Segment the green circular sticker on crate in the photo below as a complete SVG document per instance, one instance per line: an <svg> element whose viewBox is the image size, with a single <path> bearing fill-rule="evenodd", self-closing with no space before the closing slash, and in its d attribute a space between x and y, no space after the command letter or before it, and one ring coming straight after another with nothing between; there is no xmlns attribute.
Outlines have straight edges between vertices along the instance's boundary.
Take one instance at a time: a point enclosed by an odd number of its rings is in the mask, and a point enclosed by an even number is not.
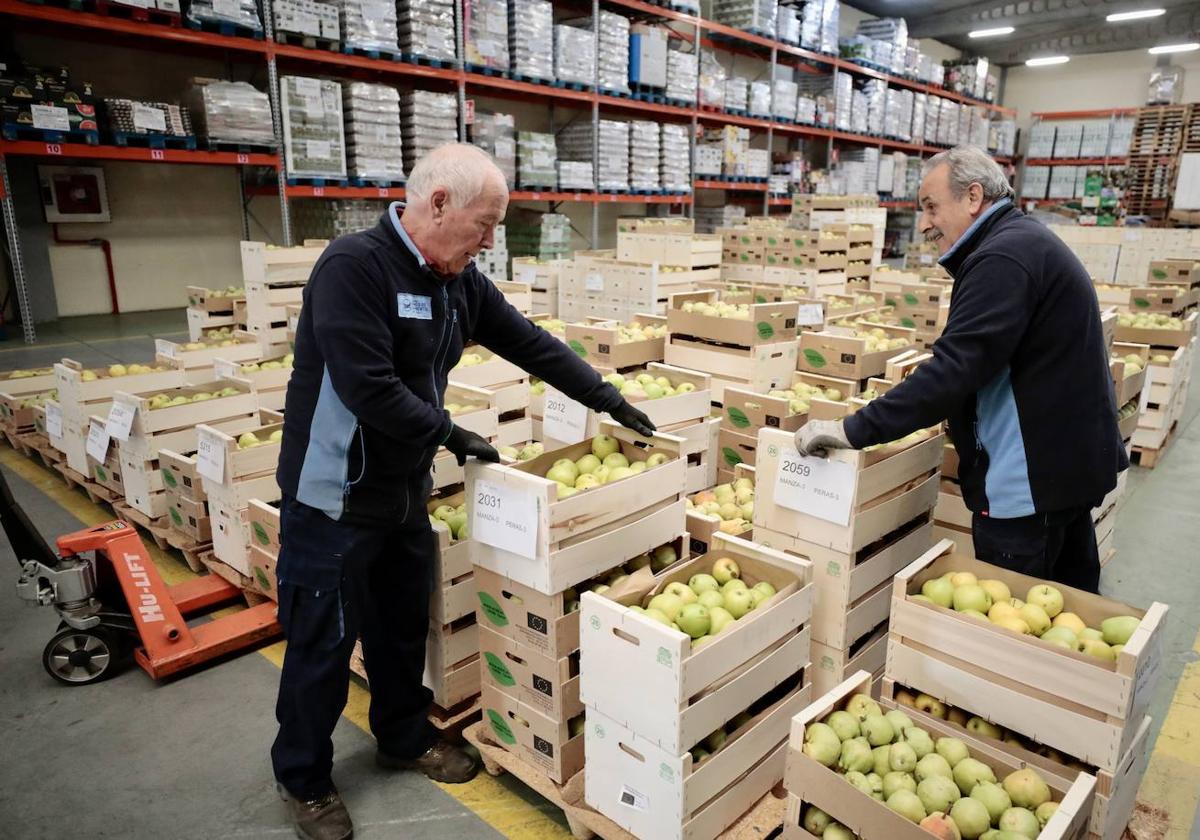
<svg viewBox="0 0 1200 840"><path fill-rule="evenodd" d="M170 517L173 523L180 526L184 523L181 515L177 509L172 506L169 510Z"/></svg>
<svg viewBox="0 0 1200 840"><path fill-rule="evenodd" d="M761 321L756 325L759 337L764 340L772 338L775 334L775 330L771 324L765 321Z"/></svg>
<svg viewBox="0 0 1200 840"><path fill-rule="evenodd" d="M823 355L817 350L811 348L807 348L803 350L806 361L812 366L819 369L825 367L827 362Z"/></svg>
<svg viewBox="0 0 1200 840"><path fill-rule="evenodd" d="M1143 308L1149 308L1151 304L1150 304L1149 300L1139 297L1138 298L1134 298L1133 302L1136 307Z"/></svg>
<svg viewBox="0 0 1200 840"><path fill-rule="evenodd" d="M177 486L177 482L171 470L167 468L161 468L160 470L165 485L174 489Z"/></svg>
<svg viewBox="0 0 1200 840"><path fill-rule="evenodd" d="M505 743L509 745L515 745L517 742L516 738L507 722L499 713L492 709L488 709L487 714L492 728L496 735Z"/></svg>
<svg viewBox="0 0 1200 840"><path fill-rule="evenodd" d="M898 305L897 301L893 298L885 298L885 305L894 307Z"/></svg>
<svg viewBox="0 0 1200 840"><path fill-rule="evenodd" d="M587 349L577 340L570 340L567 345L578 355L582 358L586 358L588 354Z"/></svg>
<svg viewBox="0 0 1200 840"><path fill-rule="evenodd" d="M905 317L900 319L901 325L908 328L915 328L916 326L915 322L911 318Z"/></svg>
<svg viewBox="0 0 1200 840"><path fill-rule="evenodd" d="M1159 280L1163 280L1167 279L1167 274L1166 270L1159 268L1152 268L1151 273L1155 279Z"/></svg>
<svg viewBox="0 0 1200 840"><path fill-rule="evenodd" d="M252 525L252 529L257 540L264 546L269 545L271 539L260 522L254 522Z"/></svg>
<svg viewBox="0 0 1200 840"><path fill-rule="evenodd" d="M273 588L263 569L256 566L253 570L254 576L257 583L264 591L271 591Z"/></svg>
<svg viewBox="0 0 1200 840"><path fill-rule="evenodd" d="M750 426L751 422L744 412L736 407L728 407L727 414L732 424L739 428L745 428Z"/></svg>
<svg viewBox="0 0 1200 840"><path fill-rule="evenodd" d="M509 622L506 614L501 606L490 594L483 592L479 592L478 597L483 612L494 625L502 627L507 626Z"/></svg>
<svg viewBox="0 0 1200 840"><path fill-rule="evenodd" d="M95 468L97 478L101 481L105 481L108 480L108 476L105 470L102 466L98 465Z"/></svg>
<svg viewBox="0 0 1200 840"><path fill-rule="evenodd" d="M510 670L501 659L491 652L485 652L484 656L489 672L494 680L500 685L506 687L510 687L515 686L516 682Z"/></svg>
<svg viewBox="0 0 1200 840"><path fill-rule="evenodd" d="M756 294L754 299L756 303L766 303L767 301L765 296L760 294Z"/></svg>
<svg viewBox="0 0 1200 840"><path fill-rule="evenodd" d="M722 454L725 461L729 466L733 467L743 462L743 460L735 450L729 447L722 447Z"/></svg>
<svg viewBox="0 0 1200 840"><path fill-rule="evenodd" d="M911 293L905 293L904 296L905 302L909 305L915 306L919 304L919 300L915 294Z"/></svg>

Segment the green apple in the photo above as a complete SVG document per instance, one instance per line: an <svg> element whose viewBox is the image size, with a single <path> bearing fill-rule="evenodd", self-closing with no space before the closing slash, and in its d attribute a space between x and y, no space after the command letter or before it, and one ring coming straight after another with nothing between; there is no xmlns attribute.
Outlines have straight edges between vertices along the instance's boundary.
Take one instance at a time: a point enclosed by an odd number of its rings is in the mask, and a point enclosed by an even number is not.
<svg viewBox="0 0 1200 840"><path fill-rule="evenodd" d="M127 369L125 365L119 364L113 364L108 369L108 373L110 377L122 377L127 375Z"/></svg>
<svg viewBox="0 0 1200 840"><path fill-rule="evenodd" d="M455 507L447 504L437 506L433 513L433 517L444 522L449 521L449 517L455 513Z"/></svg>
<svg viewBox="0 0 1200 840"><path fill-rule="evenodd" d="M601 463L600 459L596 456L589 453L578 459L575 463L578 474L585 474L592 473Z"/></svg>
<svg viewBox="0 0 1200 840"><path fill-rule="evenodd" d="M593 439L591 445L591 451L594 456L602 460L608 456L619 451L619 442L614 438L608 435L602 434L598 434Z"/></svg>
<svg viewBox="0 0 1200 840"><path fill-rule="evenodd" d="M612 452L602 459L603 465L609 467L610 470L618 468L628 468L629 464L628 458L623 454L619 452Z"/></svg>
<svg viewBox="0 0 1200 840"><path fill-rule="evenodd" d="M240 448L247 448L259 445L261 443L257 437L253 432L246 432L239 437L237 443Z"/></svg>
<svg viewBox="0 0 1200 840"><path fill-rule="evenodd" d="M841 741L844 741L861 736L859 720L847 712L839 710L833 712L827 716L825 722L838 736Z"/></svg>
<svg viewBox="0 0 1200 840"><path fill-rule="evenodd" d="M711 628L711 617L707 608L698 603L687 603L680 611L676 621L682 631L688 634L691 638L696 639L709 633Z"/></svg>
<svg viewBox="0 0 1200 840"><path fill-rule="evenodd" d="M678 555L673 545L664 545L655 548L651 554L651 570L653 574L658 574L675 563L678 559Z"/></svg>
<svg viewBox="0 0 1200 840"><path fill-rule="evenodd" d="M952 605L955 586L946 578L937 578L926 581L922 586L921 593L938 605L949 609Z"/></svg>
<svg viewBox="0 0 1200 840"><path fill-rule="evenodd" d="M1133 616L1116 616L1103 620L1100 627L1103 637L1103 641L1110 645L1126 645L1141 621Z"/></svg>
<svg viewBox="0 0 1200 840"><path fill-rule="evenodd" d="M668 583L662 591L677 596L685 605L697 602L697 595L687 584L677 581Z"/></svg>
<svg viewBox="0 0 1200 840"><path fill-rule="evenodd" d="M736 623L736 619L728 610L724 608L722 598L722 605L708 607L710 619L710 634L716 636Z"/></svg>
<svg viewBox="0 0 1200 840"><path fill-rule="evenodd" d="M1027 602L1019 611L1019 616L1029 627L1033 635L1040 636L1052 627L1051 618L1043 608L1034 602Z"/></svg>
<svg viewBox="0 0 1200 840"><path fill-rule="evenodd" d="M1059 590L1046 584L1040 584L1032 587L1027 594L1025 599L1027 603L1035 604L1043 609L1049 618L1052 619L1063 611L1064 603L1063 595Z"/></svg>
<svg viewBox="0 0 1200 840"><path fill-rule="evenodd" d="M1012 596L1010 589L1003 581L992 579L982 579L977 582L988 594L991 598L993 603L1008 602Z"/></svg>
<svg viewBox="0 0 1200 840"><path fill-rule="evenodd" d="M744 588L736 588L724 593L724 608L736 619L741 618L753 608L753 597L748 589Z"/></svg>
<svg viewBox="0 0 1200 840"><path fill-rule="evenodd" d="M670 617L660 609L653 607L649 607L642 612L646 617L669 627L672 623Z"/></svg>
<svg viewBox="0 0 1200 840"><path fill-rule="evenodd" d="M650 610L659 610L666 616L670 622L674 622L685 604L678 596L664 592L656 595L652 598L647 607Z"/></svg>
<svg viewBox="0 0 1200 840"><path fill-rule="evenodd" d="M712 576L719 584L724 585L732 580L740 578L740 568L734 559L728 557L722 557L715 562L712 569Z"/></svg>
<svg viewBox="0 0 1200 840"><path fill-rule="evenodd" d="M688 585L698 596L708 591L718 592L721 584L711 575L703 573L699 573L689 578Z"/></svg>
<svg viewBox="0 0 1200 840"><path fill-rule="evenodd" d="M577 477L574 484L575 489L580 490L585 490L600 486L602 481L595 475L590 473L584 473Z"/></svg>
<svg viewBox="0 0 1200 840"><path fill-rule="evenodd" d="M985 615L992 606L992 599L985 589L976 583L969 583L954 587L952 595L952 604L954 609L958 611L972 610Z"/></svg>
<svg viewBox="0 0 1200 840"><path fill-rule="evenodd" d="M706 590L699 593L697 601L710 609L714 607L723 607L724 599L721 593L716 590Z"/></svg>
<svg viewBox="0 0 1200 840"><path fill-rule="evenodd" d="M1096 659L1106 662L1111 662L1115 661L1116 657L1111 647L1101 640L1087 638L1089 639L1082 639L1079 643L1079 652Z"/></svg>

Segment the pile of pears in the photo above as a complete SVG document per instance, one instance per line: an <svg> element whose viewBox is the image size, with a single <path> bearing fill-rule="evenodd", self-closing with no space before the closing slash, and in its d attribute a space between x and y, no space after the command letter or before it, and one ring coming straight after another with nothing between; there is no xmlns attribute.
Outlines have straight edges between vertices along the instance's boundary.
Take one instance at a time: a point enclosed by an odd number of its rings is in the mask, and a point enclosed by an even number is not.
<svg viewBox="0 0 1200 840"><path fill-rule="evenodd" d="M885 330L879 327L868 329L856 329L854 334L858 337L864 339L866 352L870 353L880 351L900 349L911 345L911 341L905 337L890 338Z"/></svg>
<svg viewBox="0 0 1200 840"><path fill-rule="evenodd" d="M655 376L645 371L635 373L620 374L615 372L604 375L603 379L616 388L627 400L656 399L695 391L695 384L688 382L673 383L667 376Z"/></svg>
<svg viewBox="0 0 1200 840"><path fill-rule="evenodd" d="M544 454L544 443L534 441L526 444L519 448L512 446L501 446L498 451L500 455L511 460L524 461L532 460Z"/></svg>
<svg viewBox="0 0 1200 840"><path fill-rule="evenodd" d="M801 381L797 381L788 389L776 389L768 391L768 395L775 398L787 400L791 414L796 415L807 414L810 409L811 400L818 398L834 402L842 402L846 401L846 395L839 389L831 387L823 388Z"/></svg>
<svg viewBox="0 0 1200 840"><path fill-rule="evenodd" d="M1030 587L1024 600L1012 596L1010 589L1003 581L992 579L980 580L971 572L951 571L923 582L920 594L910 596L910 600L941 606L1020 634L1034 636L1057 647L1081 653L1105 663L1114 663L1140 622L1136 616L1120 615L1103 619L1100 628L1091 628L1075 613L1065 611L1064 596L1058 588L1042 583Z"/></svg>
<svg viewBox="0 0 1200 840"><path fill-rule="evenodd" d="M749 320L750 314L748 303L732 304L719 300L713 303L688 301L682 304L681 308L683 312L699 314L708 317L715 317L738 320Z"/></svg>
<svg viewBox="0 0 1200 840"><path fill-rule="evenodd" d="M558 459L545 474L546 478L558 483L557 498L561 500L587 490L627 478L657 467L669 460L665 453L653 453L643 460L630 461L628 457L619 451L619 443L615 438L600 433L592 439L589 453L574 461L568 458Z"/></svg>
<svg viewBox="0 0 1200 840"><path fill-rule="evenodd" d="M294 353L289 353L278 359L270 360L259 362L252 362L241 365L241 372L245 373L249 373L267 370L290 369L293 367L294 359Z"/></svg>
<svg viewBox="0 0 1200 840"><path fill-rule="evenodd" d="M151 397L148 402L149 409L154 410L191 403L206 401L223 397L234 396L242 393L236 387L228 386L218 391L210 392L199 392L191 395L183 394L177 394L173 397L166 393L158 393Z"/></svg>
<svg viewBox="0 0 1200 840"><path fill-rule="evenodd" d="M990 765L971 757L965 742L953 737L932 737L928 731L915 725L909 716L897 708L885 712L868 694L855 694L843 708L806 727L803 753L813 760L843 775L851 785L941 840L1035 840L1058 807L1045 780L1032 767L1014 771L999 781ZM811 804L802 815L803 828L825 840L849 840L856 835Z"/></svg>
<svg viewBox="0 0 1200 840"><path fill-rule="evenodd" d="M253 432L248 432L241 434L237 440L238 449L241 450L252 448L270 443L277 443L281 442L283 434L282 429L278 429L271 432L267 440L263 441Z"/></svg>
<svg viewBox="0 0 1200 840"><path fill-rule="evenodd" d="M718 529L724 533L736 535L752 528L752 522L755 493L754 482L748 477L741 477L730 483L719 484L709 490L701 491L685 499L685 508L718 517L721 521Z"/></svg>
<svg viewBox="0 0 1200 840"><path fill-rule="evenodd" d="M576 612L580 607L579 592L586 591L602 594L624 582L630 575L644 567L649 567L653 575L660 574L678 561L678 553L673 543L669 543L657 547L651 551L645 552L618 566L564 591L563 596L564 613Z"/></svg>
<svg viewBox="0 0 1200 840"><path fill-rule="evenodd" d="M158 371L168 370L168 366L160 365L151 366L139 364L112 364L107 370L107 378L118 378L130 375L138 375ZM81 372L81 381L97 381L100 377L96 371L88 369Z"/></svg>
<svg viewBox="0 0 1200 840"><path fill-rule="evenodd" d="M1183 326L1183 320L1166 313L1133 313L1123 312L1118 314L1118 326L1142 329L1181 330Z"/></svg>

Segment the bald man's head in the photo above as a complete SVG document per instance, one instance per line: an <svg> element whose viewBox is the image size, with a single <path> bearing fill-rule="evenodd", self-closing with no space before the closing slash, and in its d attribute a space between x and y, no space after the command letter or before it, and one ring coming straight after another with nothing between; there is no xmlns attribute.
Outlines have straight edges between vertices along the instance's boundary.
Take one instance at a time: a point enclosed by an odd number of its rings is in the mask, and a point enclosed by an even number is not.
<svg viewBox="0 0 1200 840"><path fill-rule="evenodd" d="M406 186L407 203L402 219L404 227L431 266L441 274L452 275L461 272L482 249L492 248L495 226L503 220L508 205L508 186L502 172L485 152L469 144L454 143L438 147L419 160L409 176Z"/></svg>

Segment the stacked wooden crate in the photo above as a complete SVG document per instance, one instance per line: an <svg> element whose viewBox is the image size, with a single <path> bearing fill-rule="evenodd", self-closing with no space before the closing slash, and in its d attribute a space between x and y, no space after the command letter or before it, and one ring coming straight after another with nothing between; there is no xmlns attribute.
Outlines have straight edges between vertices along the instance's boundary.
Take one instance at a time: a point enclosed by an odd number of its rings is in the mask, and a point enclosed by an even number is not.
<svg viewBox="0 0 1200 840"><path fill-rule="evenodd" d="M736 466L732 472L729 481L690 495L687 500L686 519L690 553L694 555L706 554L709 550L715 535L724 534L752 540L752 508L754 500L755 467L743 463ZM748 503L751 507L748 512L745 507Z"/></svg>
<svg viewBox="0 0 1200 840"><path fill-rule="evenodd" d="M518 280L492 280L491 282L495 285L507 302L523 314L527 316L534 314L533 303L533 293L532 284Z"/></svg>
<svg viewBox="0 0 1200 840"><path fill-rule="evenodd" d="M651 362L664 361L667 322L665 316L639 314L625 323L588 318L583 323L570 323L566 325L564 337L569 347L590 365L603 373L628 371ZM635 328L642 337L628 334Z"/></svg>
<svg viewBox="0 0 1200 840"><path fill-rule="evenodd" d="M921 241L910 243L905 250L905 259L904 268L909 269L916 269L926 267L932 267L938 264L938 260L941 255L937 243Z"/></svg>
<svg viewBox="0 0 1200 840"><path fill-rule="evenodd" d="M449 374L449 380L451 384L483 389L495 393L488 401L496 405L498 425L495 442L500 446L519 445L532 439L532 423L529 410L529 376L524 370L479 345L467 345L459 361Z"/></svg>
<svg viewBox="0 0 1200 840"><path fill-rule="evenodd" d="M924 282L920 275L903 272L877 272L872 275L871 288L884 294L883 304L890 307L900 326L911 328L916 331L914 339L919 346L929 348L940 336L948 320L951 285L946 283Z"/></svg>
<svg viewBox="0 0 1200 840"><path fill-rule="evenodd" d="M1132 439L1134 452L1142 466L1154 466L1165 450L1181 417L1185 406L1197 344L1196 337L1199 315L1194 311L1179 319L1179 328L1140 328L1130 324L1130 313L1120 313L1115 332L1115 341L1125 343L1149 345L1149 358L1143 390L1146 395Z"/></svg>
<svg viewBox="0 0 1200 840"><path fill-rule="evenodd" d="M200 341L206 333L214 329L227 328L231 331L237 328L235 320L235 308L238 302L246 303L244 289L233 287L220 290L215 290L197 286L187 286L188 304L186 314L190 341Z"/></svg>
<svg viewBox="0 0 1200 840"><path fill-rule="evenodd" d="M568 270L573 262L567 259L553 260L540 260L535 257L517 257L512 260L512 279L527 284L531 288L532 314L546 314L557 317L558 313L558 297L560 282L563 272Z"/></svg>
<svg viewBox="0 0 1200 840"><path fill-rule="evenodd" d="M678 438L659 434L649 439L607 423L603 428L630 462L651 458L662 463L622 479L559 498L560 484L542 477L560 459L578 460L610 442L587 440L512 466L469 463L466 490L477 605L484 722L497 744L513 752L558 784L565 783L583 767L584 751L579 694L580 591L590 579L623 573L622 565L654 550L669 551L672 562L687 552L682 497L686 470ZM623 590L612 580L614 594ZM642 568L642 579L652 573Z"/></svg>
<svg viewBox="0 0 1200 840"><path fill-rule="evenodd" d="M160 450L183 452L196 450L199 424L209 424L239 434L258 422L257 397L248 383L239 379L215 379L201 384L134 392L116 391L107 419L107 435L117 441L125 503L155 524L168 516L168 498L160 461Z"/></svg>
<svg viewBox="0 0 1200 840"><path fill-rule="evenodd" d="M450 414L453 423L482 437L496 447L506 446L527 441L532 424L524 414L528 409L530 398L528 387L520 383L510 384L491 388L467 385L451 380L444 394L443 406ZM433 489L441 489L461 484L464 479L463 467L458 464L455 456L443 447L438 452L432 465ZM516 417L502 423L500 418Z"/></svg>
<svg viewBox="0 0 1200 840"><path fill-rule="evenodd" d="M184 385L186 373L180 363L160 358L156 364L120 365L87 369L74 360L66 359L54 366L58 399L46 402L47 432L52 446L62 452L65 458L64 466L82 479L90 478L87 444L90 418L96 416L107 418L115 394L119 391L134 393L167 391Z"/></svg>
<svg viewBox="0 0 1200 840"><path fill-rule="evenodd" d="M931 430L870 450L841 450L830 453L828 459L800 456L794 448L792 433L764 427L759 433L754 520L754 541L806 559L812 564L815 595L813 628L812 681L820 694L860 669L881 677L885 658L892 577L932 545L932 511L936 502L944 436Z"/></svg>
<svg viewBox="0 0 1200 840"><path fill-rule="evenodd" d="M241 259L247 306L247 330L259 342L262 356L272 357L287 351L288 325L287 306L302 303L303 291L315 264L328 244L327 240L306 240L302 246L286 248L276 247L259 242L241 242Z"/></svg>
<svg viewBox="0 0 1200 840"><path fill-rule="evenodd" d="M290 351L277 356L244 362L237 362L219 358L213 363L213 378L238 378L247 380L258 396L260 408L280 411L284 410L287 389L292 373L294 354Z"/></svg>
<svg viewBox="0 0 1200 840"><path fill-rule="evenodd" d="M846 243L845 255L846 261L845 271L848 284L861 289L867 287L874 263L874 246L875 230L871 225L856 223L833 223L820 226L820 237L830 235L830 239L845 239ZM817 239L817 256L819 260L824 254Z"/></svg>
<svg viewBox="0 0 1200 840"><path fill-rule="evenodd" d="M34 431L34 407L57 398L56 386L57 382L53 367L11 371L0 375L0 428L13 447L19 447L18 437Z"/></svg>
<svg viewBox="0 0 1200 840"><path fill-rule="evenodd" d="M800 305L795 301L748 305L745 318L729 318L706 314L700 308L720 304L719 294L714 291L675 294L671 297L667 313L669 334L665 351L666 364L712 374L712 400L720 404L726 386L741 387L756 391L769 391L789 382L797 360L797 320Z"/></svg>
<svg viewBox="0 0 1200 840"><path fill-rule="evenodd" d="M585 803L631 834L643 838L716 838L782 779L790 719L812 701L808 670L813 591L808 563L738 538L717 535L709 553L692 558L668 571L645 597L645 601L713 570L718 561L733 560L748 587L766 580L774 593L700 646L687 634L626 605L588 592L583 595L580 620L582 657L581 696L586 706Z"/></svg>
<svg viewBox="0 0 1200 840"><path fill-rule="evenodd" d="M655 264L616 259L616 250L601 251L579 251L575 253L571 267L563 271L560 281L558 301L558 317L568 321L581 321L592 318L625 322L641 313L662 314L669 294L679 289L691 287L686 277L692 273L686 270L670 271Z"/></svg>
<svg viewBox="0 0 1200 840"><path fill-rule="evenodd" d="M167 514L171 530L178 535L180 544L196 550L212 543L211 521L202 479L197 469L195 450L180 452L168 449L159 449L159 463L167 504Z"/></svg>
<svg viewBox="0 0 1200 840"><path fill-rule="evenodd" d="M693 287L696 283L720 279L721 237L717 235L699 234L664 230L660 231L642 228L636 231L618 231L616 255L619 260L649 265L654 264L660 268L659 283L668 293L679 290L671 287Z"/></svg>
<svg viewBox="0 0 1200 840"><path fill-rule="evenodd" d="M218 359L228 362L247 363L261 360L263 356L262 346L254 335L245 331L236 331L229 338L194 342L174 342L163 339L155 339L156 359L159 364L183 367L188 382L202 382L211 378L214 365Z"/></svg>
<svg viewBox="0 0 1200 840"><path fill-rule="evenodd" d="M851 327L831 327L821 332L805 331L800 334L797 369L858 382L865 388L865 381L872 377L878 377L886 371L888 360L914 347L917 332L910 328L873 323L860 319Z"/></svg>
<svg viewBox="0 0 1200 840"><path fill-rule="evenodd" d="M822 827L829 836L852 836L865 840L919 840L930 837L931 831L860 789L838 770L836 761L830 766L818 761L806 747L809 728L823 723L831 713L849 710L853 715L855 699L872 693L873 679L867 672L857 672L819 697L792 720L784 783L789 798L781 837L790 840L814 837L813 828ZM1043 771L1039 773L1047 784L1046 794L1057 806L1044 825L1033 823L1040 840L1076 840L1085 834L1096 797L1097 779L1086 773L1049 774ZM968 757L956 760L979 762L979 775L1000 781L1032 764L1000 742L984 743L949 722L922 716L912 722L932 739L958 738L967 749ZM884 696L875 704L881 714L898 710L909 716L914 710ZM940 836L962 836L959 827L950 820ZM840 824L846 835L831 830ZM985 816L992 817L986 808L979 808ZM965 814L959 818L969 825Z"/></svg>
<svg viewBox="0 0 1200 840"><path fill-rule="evenodd" d="M1028 752L993 739L989 743L1048 769L1062 779L1075 775L1065 764L1076 761L1096 770L1096 801L1086 810L1089 833L1105 840L1120 839L1130 815L1148 756L1149 707L1162 675L1167 607L1157 602L1144 610L1074 588L1053 584L1063 601L1062 611L1076 616L1086 627L1099 628L1109 617L1130 616L1138 623L1117 651L1104 644L1104 658L1086 655L915 598L925 582L953 571L1002 582L1017 598L1046 582L958 555L950 541L943 541L895 577L886 676L895 685L928 695L944 708L950 705L1059 753L1053 761L1031 759ZM986 666L980 664L980 651L986 651Z"/></svg>
<svg viewBox="0 0 1200 840"><path fill-rule="evenodd" d="M748 225L720 229L722 278L725 279L736 273L736 268L749 269L754 266L800 269L809 267L806 250L817 237L817 232L780 227L758 227Z"/></svg>

